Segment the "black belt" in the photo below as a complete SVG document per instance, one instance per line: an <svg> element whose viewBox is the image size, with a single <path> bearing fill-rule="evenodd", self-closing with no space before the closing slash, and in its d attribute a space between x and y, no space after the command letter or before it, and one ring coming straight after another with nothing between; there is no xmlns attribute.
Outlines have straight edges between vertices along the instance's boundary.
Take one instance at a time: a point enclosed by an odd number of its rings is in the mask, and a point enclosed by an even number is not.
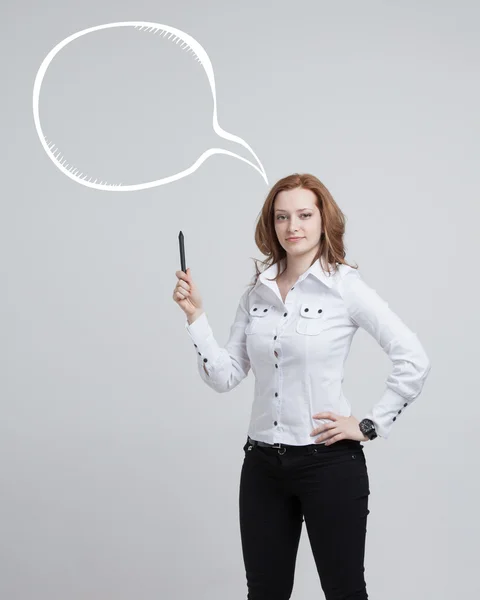
<svg viewBox="0 0 480 600"><path fill-rule="evenodd" d="M261 441L254 440L247 435L248 443L249 444L254 447L256 446L272 448L283 449L282 455L286 452L287 448L296 449L300 452L305 450L312 449L312 452L316 453L319 447L329 448L324 442L318 443L314 443L307 445L291 445L279 443L272 444ZM340 446L350 446L352 449L363 448L363 445L358 441L347 439L334 443L334 447L338 444Z"/></svg>
<svg viewBox="0 0 480 600"><path fill-rule="evenodd" d="M273 444L268 443L251 439L249 435L248 437L248 443L254 446L257 445L263 447L280 448L284 447L288 447L288 445L279 443Z"/></svg>
<svg viewBox="0 0 480 600"><path fill-rule="evenodd" d="M282 448L301 448L305 449L311 446L318 446L318 444L312 444L305 446L291 445L287 444L279 443L272 444L261 441L254 440L248 436L248 443L253 446L257 445L262 447L277 448L281 449Z"/></svg>

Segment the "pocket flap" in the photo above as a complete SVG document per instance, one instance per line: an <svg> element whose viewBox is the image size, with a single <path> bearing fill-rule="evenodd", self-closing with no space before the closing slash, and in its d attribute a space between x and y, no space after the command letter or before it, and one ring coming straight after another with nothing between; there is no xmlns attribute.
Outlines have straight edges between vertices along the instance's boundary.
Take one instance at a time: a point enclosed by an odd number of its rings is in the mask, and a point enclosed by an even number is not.
<svg viewBox="0 0 480 600"><path fill-rule="evenodd" d="M306 302L301 304L300 311L300 315L307 318L314 319L318 319L323 317L323 309L321 304L317 302L318 303L312 302Z"/></svg>
<svg viewBox="0 0 480 600"><path fill-rule="evenodd" d="M262 303L256 302L258 303L253 303L248 313L252 316L259 317L263 317L270 313L273 309L273 305L272 304Z"/></svg>

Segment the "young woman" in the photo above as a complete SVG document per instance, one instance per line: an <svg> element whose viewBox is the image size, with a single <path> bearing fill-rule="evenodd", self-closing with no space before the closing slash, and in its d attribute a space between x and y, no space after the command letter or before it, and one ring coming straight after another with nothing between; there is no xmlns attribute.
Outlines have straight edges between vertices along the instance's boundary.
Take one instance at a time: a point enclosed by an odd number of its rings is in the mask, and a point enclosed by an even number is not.
<svg viewBox="0 0 480 600"><path fill-rule="evenodd" d="M255 240L260 251L267 256L266 269L260 273L256 264L255 280L241 296L227 344L222 349L215 340L189 269L175 272L178 280L172 296L188 317L185 326L195 346L200 377L217 392L229 392L246 377L251 367L255 377L255 392L240 481L239 500L240 529L249 600L287 600L291 596L297 552L304 519L325 600L364 600L368 598L364 574L364 556L370 488L362 442L388 437L396 422L420 393L430 369L429 360L415 333L390 309L388 305L344 258L345 217L325 186L311 174L295 174L277 181L267 196L256 227ZM342 391L345 361L358 326L368 331L394 363L383 394L360 421L352 413L350 403Z"/></svg>

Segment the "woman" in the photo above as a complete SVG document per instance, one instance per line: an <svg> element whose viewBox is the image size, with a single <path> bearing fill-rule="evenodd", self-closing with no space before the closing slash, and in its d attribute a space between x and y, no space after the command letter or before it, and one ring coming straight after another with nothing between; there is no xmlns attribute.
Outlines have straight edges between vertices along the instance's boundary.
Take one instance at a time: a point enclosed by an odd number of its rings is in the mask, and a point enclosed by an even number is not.
<svg viewBox="0 0 480 600"><path fill-rule="evenodd" d="M173 297L188 317L185 326L196 347L199 372L204 382L220 393L236 388L252 367L255 377L255 393L240 481L239 502L241 537L249 600L287 600L292 594L296 556L304 519L325 599L368 599L363 567L370 486L362 442L388 437L398 418L420 393L431 366L420 341L377 293L363 281L358 271L344 260L345 218L326 187L315 176L294 174L278 181L267 196L255 232L256 245L267 257L267 267L261 274L256 266L255 282L242 294L227 344L222 349L215 340L189 269L175 272L178 278ZM360 422L351 412L351 405L342 390L344 364L358 326L374 337L394 364L383 394Z"/></svg>

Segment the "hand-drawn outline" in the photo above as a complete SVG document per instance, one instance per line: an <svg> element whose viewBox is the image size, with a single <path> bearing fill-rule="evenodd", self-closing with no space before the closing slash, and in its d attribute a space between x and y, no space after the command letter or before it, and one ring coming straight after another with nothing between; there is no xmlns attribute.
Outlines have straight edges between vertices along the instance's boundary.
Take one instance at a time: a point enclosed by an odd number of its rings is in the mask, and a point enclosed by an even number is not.
<svg viewBox="0 0 480 600"><path fill-rule="evenodd" d="M179 29L162 24L139 21L127 21L100 25L88 28L71 35L63 40L50 51L42 62L35 78L33 89L33 114L36 130L43 147L55 165L66 175L74 181L91 188L108 191L132 191L150 188L169 183L182 178L196 171L207 158L215 154L227 154L247 163L259 172L268 185L266 173L259 159L251 147L241 138L225 131L219 126L217 116L217 104L214 74L211 62L204 48L192 37ZM207 75L213 98L213 128L216 134L225 139L238 143L246 148L253 155L259 166L232 152L221 148L211 148L206 151L188 168L174 175L158 180L132 185L114 184L103 181L94 180L67 163L53 141L49 141L44 134L40 123L39 110L39 99L42 82L49 65L57 53L68 44L74 40L91 32L114 27L133 27L141 31L146 29L150 33L160 32L162 36L169 34L168 41L172 38L175 43L182 42L181 48L193 53L194 58L202 65Z"/></svg>

